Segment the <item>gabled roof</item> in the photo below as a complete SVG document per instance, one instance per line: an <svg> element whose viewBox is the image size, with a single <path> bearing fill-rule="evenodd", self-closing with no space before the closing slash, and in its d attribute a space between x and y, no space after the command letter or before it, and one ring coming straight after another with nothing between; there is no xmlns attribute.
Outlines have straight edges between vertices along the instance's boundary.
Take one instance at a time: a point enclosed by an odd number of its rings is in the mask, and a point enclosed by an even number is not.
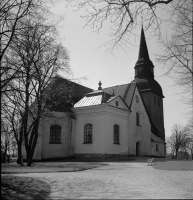
<svg viewBox="0 0 193 200"><path fill-rule="evenodd" d="M84 96L86 97L83 98L74 105L74 108L82 107L99 105L102 104L106 104L108 103L119 96L120 96L122 100L130 110L134 94L135 90L137 86L136 82L132 82L128 84L119 85L106 88L105 88L101 90L97 90L89 93ZM153 123L145 105L142 95L141 96L141 92L139 89L139 93L141 97L142 101L143 104L149 119L151 124L151 130L156 136L161 137L159 136L159 132L158 130Z"/></svg>
<svg viewBox="0 0 193 200"><path fill-rule="evenodd" d="M88 106L97 105L108 102L117 96L120 96L121 98L126 104L129 108L130 109L131 104L136 86L136 83L128 83L130 84L126 84L114 86L106 88L104 88L101 90L97 90L90 93L86 94L87 95L73 106L76 107L81 107Z"/></svg>
<svg viewBox="0 0 193 200"><path fill-rule="evenodd" d="M164 143L164 141L159 137L152 133L151 134L151 142L153 142Z"/></svg>
<svg viewBox="0 0 193 200"><path fill-rule="evenodd" d="M92 106L101 104L102 100L102 94L94 96L86 96L79 101L74 105L75 108L80 107Z"/></svg>
<svg viewBox="0 0 193 200"><path fill-rule="evenodd" d="M109 94L112 95L114 91L114 95L117 96L121 96L123 99L126 90L128 86L128 84L122 84L124 85L119 85L106 88L101 89L104 91L104 92Z"/></svg>

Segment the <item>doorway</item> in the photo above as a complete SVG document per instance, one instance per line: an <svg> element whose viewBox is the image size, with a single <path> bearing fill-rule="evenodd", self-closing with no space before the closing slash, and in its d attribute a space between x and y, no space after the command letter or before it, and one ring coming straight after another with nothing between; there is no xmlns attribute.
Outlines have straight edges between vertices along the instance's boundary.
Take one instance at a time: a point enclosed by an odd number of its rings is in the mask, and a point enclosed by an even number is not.
<svg viewBox="0 0 193 200"><path fill-rule="evenodd" d="M141 141L137 141L136 146L136 155L137 157L141 156Z"/></svg>

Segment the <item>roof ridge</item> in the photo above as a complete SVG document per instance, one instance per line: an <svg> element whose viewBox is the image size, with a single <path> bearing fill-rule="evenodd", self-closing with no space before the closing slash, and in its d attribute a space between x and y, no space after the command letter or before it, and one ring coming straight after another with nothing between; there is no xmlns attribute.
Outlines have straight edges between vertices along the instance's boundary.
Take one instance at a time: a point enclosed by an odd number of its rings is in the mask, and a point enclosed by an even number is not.
<svg viewBox="0 0 193 200"><path fill-rule="evenodd" d="M109 87L103 88L102 89L102 90L105 89L114 87L119 86L121 86L129 84L130 83L126 83L126 84L117 85Z"/></svg>

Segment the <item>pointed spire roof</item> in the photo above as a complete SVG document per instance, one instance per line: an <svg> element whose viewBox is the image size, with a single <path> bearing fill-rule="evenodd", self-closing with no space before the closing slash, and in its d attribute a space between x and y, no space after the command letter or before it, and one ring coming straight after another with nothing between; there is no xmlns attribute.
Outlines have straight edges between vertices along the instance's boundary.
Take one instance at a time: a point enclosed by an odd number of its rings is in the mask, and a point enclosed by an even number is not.
<svg viewBox="0 0 193 200"><path fill-rule="evenodd" d="M144 32L143 27L142 25L141 34L139 50L138 59L135 65L135 78L153 78L154 76L153 70L154 66L151 60L150 60L147 46Z"/></svg>
<svg viewBox="0 0 193 200"><path fill-rule="evenodd" d="M154 66L152 62L149 57L146 41L144 31L142 26L141 33L141 35L139 51L138 59L135 65L135 78L134 82L136 82L138 87L140 91L152 91L156 94L163 98L164 98L161 87L154 78L154 69L153 71Z"/></svg>
<svg viewBox="0 0 193 200"><path fill-rule="evenodd" d="M143 27L142 25L141 34L140 45L138 57L138 60L149 60L149 55L146 42L145 36L143 28Z"/></svg>

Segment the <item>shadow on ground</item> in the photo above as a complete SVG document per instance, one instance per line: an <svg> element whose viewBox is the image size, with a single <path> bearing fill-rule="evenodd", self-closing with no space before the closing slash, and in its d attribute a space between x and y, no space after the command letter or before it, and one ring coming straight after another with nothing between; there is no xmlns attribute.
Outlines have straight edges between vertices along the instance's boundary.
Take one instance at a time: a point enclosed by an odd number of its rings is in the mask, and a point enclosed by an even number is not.
<svg viewBox="0 0 193 200"><path fill-rule="evenodd" d="M53 162L37 162L32 164L32 166L26 166L26 163L23 164L25 165L20 165L16 163L2 164L1 167L1 173L4 174L9 174L28 173L45 173L64 172L74 172L86 170L102 166L106 165L108 164L96 162L59 162L55 161Z"/></svg>
<svg viewBox="0 0 193 200"><path fill-rule="evenodd" d="M131 157L109 158L108 159L102 158L79 158L71 157L73 158L57 159L50 159L40 161L42 162L74 162L72 163L77 162L108 162L127 162L131 163L129 162L147 163L148 158L149 159L153 157ZM154 158L154 161L159 162L157 161L161 162L165 162L171 159L163 158Z"/></svg>
<svg viewBox="0 0 193 200"><path fill-rule="evenodd" d="M1 179L1 199L4 200L16 200L14 199L21 200L31 199L44 200L49 199L49 197L51 190L49 184L38 179L33 178L29 177L24 177L6 176L2 176Z"/></svg>

